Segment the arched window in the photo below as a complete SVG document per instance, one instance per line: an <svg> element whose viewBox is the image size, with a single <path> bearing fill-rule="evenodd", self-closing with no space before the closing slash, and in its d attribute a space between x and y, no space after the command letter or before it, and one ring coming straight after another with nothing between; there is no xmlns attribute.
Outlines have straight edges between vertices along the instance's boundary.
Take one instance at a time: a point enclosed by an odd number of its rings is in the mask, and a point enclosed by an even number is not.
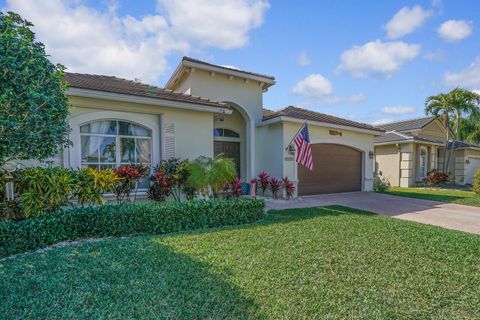
<svg viewBox="0 0 480 320"><path fill-rule="evenodd" d="M152 131L145 127L129 122L117 120L102 120L91 122L80 126L81 146L81 167L112 168L128 164L136 164L151 165L152 143L151 144Z"/></svg>
<svg viewBox="0 0 480 320"><path fill-rule="evenodd" d="M232 130L224 128L214 128L213 131L213 136L216 137L228 137L239 138L239 134L236 132Z"/></svg>

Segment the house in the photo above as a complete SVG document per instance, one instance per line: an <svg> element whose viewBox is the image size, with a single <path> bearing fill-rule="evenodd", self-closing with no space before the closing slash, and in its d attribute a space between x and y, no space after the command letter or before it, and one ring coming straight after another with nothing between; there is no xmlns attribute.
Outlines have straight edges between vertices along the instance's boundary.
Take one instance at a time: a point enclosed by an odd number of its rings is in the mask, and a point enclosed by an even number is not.
<svg viewBox="0 0 480 320"><path fill-rule="evenodd" d="M157 164L160 160L174 157L194 159L201 155L208 156L222 154L234 160L240 178L248 182L260 172L264 171L275 177L288 177L298 185L298 195L352 191L371 191L373 184L373 172L374 138L383 134L383 130L373 126L291 106L278 111L263 109L263 93L276 83L274 77L208 63L185 56L163 88L109 76L72 73L65 74L64 80L70 85L67 91L72 107L69 122L71 129L69 138L74 144L62 152L55 160L59 165L69 167L85 167L110 168L131 163ZM314 171L309 171L294 162L294 147L289 145L304 121L308 122L313 151Z"/></svg>
<svg viewBox="0 0 480 320"><path fill-rule="evenodd" d="M434 169L443 170L445 146L447 139L446 130L441 120L429 116L415 119L384 124L378 126L386 131L385 135L375 137L375 172L381 177L388 179L393 186L409 187L414 186L422 181L430 170ZM472 184L475 169L480 169L480 146L455 141L455 154L450 158L449 175L451 180L458 184ZM449 149L454 143L449 142Z"/></svg>

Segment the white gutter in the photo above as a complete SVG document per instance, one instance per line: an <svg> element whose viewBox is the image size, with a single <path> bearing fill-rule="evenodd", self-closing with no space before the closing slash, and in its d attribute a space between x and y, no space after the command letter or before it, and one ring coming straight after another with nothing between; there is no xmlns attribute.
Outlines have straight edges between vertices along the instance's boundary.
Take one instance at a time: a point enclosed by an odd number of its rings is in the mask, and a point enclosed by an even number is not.
<svg viewBox="0 0 480 320"><path fill-rule="evenodd" d="M365 133L372 134L378 136L384 136L384 131L380 131L358 128L344 125L340 125L324 122L307 120L290 117L284 116L279 116L281 117L276 117L262 122L256 125L260 127L280 122L287 122L302 123L306 122L311 125L321 126L330 128L347 130L350 131Z"/></svg>
<svg viewBox="0 0 480 320"><path fill-rule="evenodd" d="M386 145L397 144L401 144L414 143L431 145L444 146L444 144L440 143L430 142L422 141L411 139L407 140L401 140L384 142L376 143L374 141L374 145L377 146Z"/></svg>
<svg viewBox="0 0 480 320"><path fill-rule="evenodd" d="M167 99L143 97L125 94L121 94L94 90L75 88L72 87L67 89L65 93L70 96L92 98L134 103L166 107L199 111L204 112L227 114L231 114L232 110L226 108L209 106L207 105L184 102L176 101Z"/></svg>

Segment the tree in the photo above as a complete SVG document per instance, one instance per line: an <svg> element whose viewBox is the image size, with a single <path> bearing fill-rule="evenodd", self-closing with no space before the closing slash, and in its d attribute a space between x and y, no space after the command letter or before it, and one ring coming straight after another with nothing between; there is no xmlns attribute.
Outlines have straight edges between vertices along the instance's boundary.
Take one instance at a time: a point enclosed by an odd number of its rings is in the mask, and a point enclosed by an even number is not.
<svg viewBox="0 0 480 320"><path fill-rule="evenodd" d="M436 118L442 119L444 125L447 133L447 136L444 153L443 171L446 172L448 168L448 164L446 162L447 152L450 139L450 135L451 131L450 126L450 115L453 109L449 102L449 98L448 94L441 93L435 96L431 96L427 97L425 105L425 113L432 115Z"/></svg>
<svg viewBox="0 0 480 320"><path fill-rule="evenodd" d="M450 160L454 153L456 140L464 140L461 138L474 134L474 128L476 127L475 120L480 117L480 111L479 107L480 101L480 96L473 92L460 88L456 88L448 93L442 93L435 96L431 96L426 99L426 103L425 112L443 120L447 134L447 139L444 154L444 160L443 171L448 172ZM450 142L453 142L450 149ZM468 126L465 124L471 124Z"/></svg>
<svg viewBox="0 0 480 320"><path fill-rule="evenodd" d="M6 13L0 12L0 167L4 165L6 161L31 159L44 160L55 155L61 147L67 146L69 142L68 138L69 126L67 120L69 109L68 100L64 93L65 86L61 81L64 69L63 65L55 65L48 60L43 44L35 40L35 35L30 29L33 25L15 13L11 12Z"/></svg>
<svg viewBox="0 0 480 320"><path fill-rule="evenodd" d="M202 156L196 159L189 167L190 175L188 178L188 182L203 194L210 196L217 197L220 192L225 185L234 181L236 175L236 171L234 163L231 159L226 158L221 154L211 158Z"/></svg>

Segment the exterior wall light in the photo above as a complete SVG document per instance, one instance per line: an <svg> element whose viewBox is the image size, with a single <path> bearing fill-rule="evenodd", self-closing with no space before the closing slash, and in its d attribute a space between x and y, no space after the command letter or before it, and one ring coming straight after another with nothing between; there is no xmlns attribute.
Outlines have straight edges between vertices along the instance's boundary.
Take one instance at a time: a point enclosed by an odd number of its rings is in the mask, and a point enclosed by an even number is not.
<svg viewBox="0 0 480 320"><path fill-rule="evenodd" d="M289 154L294 155L296 150L294 145L292 144L291 143L288 147L288 150Z"/></svg>
<svg viewBox="0 0 480 320"><path fill-rule="evenodd" d="M373 151L369 151L369 158L372 159L374 158L374 152Z"/></svg>
<svg viewBox="0 0 480 320"><path fill-rule="evenodd" d="M467 158L466 160L466 164L470 164L470 160Z"/></svg>

